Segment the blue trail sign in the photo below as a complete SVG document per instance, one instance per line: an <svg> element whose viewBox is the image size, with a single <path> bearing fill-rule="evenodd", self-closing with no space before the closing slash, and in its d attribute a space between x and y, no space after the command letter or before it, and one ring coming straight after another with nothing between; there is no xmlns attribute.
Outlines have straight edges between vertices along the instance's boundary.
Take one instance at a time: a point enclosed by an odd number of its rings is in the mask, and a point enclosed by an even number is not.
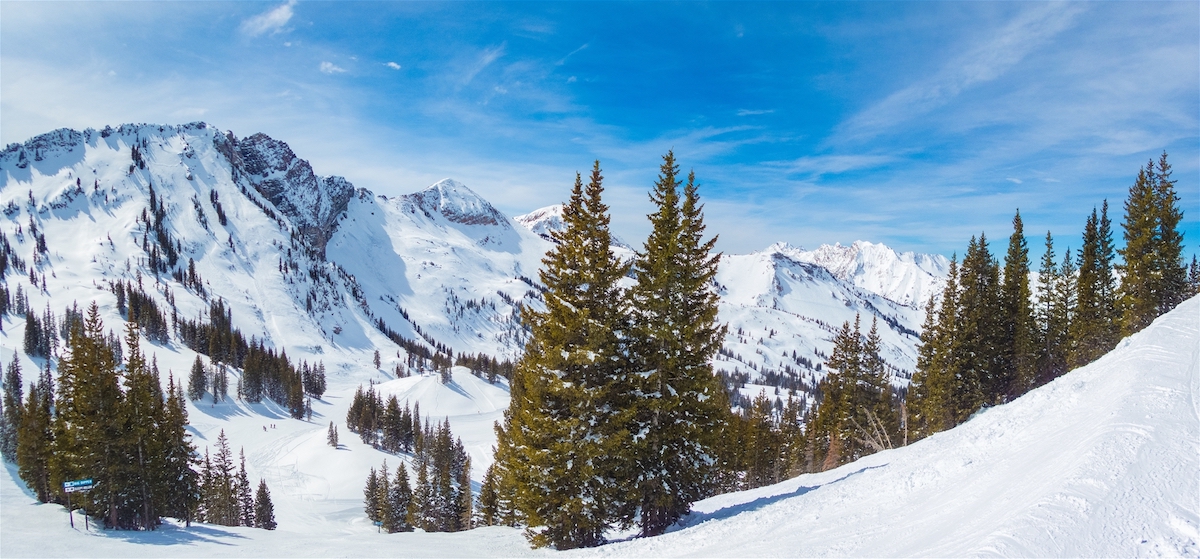
<svg viewBox="0 0 1200 559"><path fill-rule="evenodd" d="M76 480L63 482L64 491L68 493L79 491L87 491L91 489L93 485L93 479L84 479L82 480Z"/></svg>

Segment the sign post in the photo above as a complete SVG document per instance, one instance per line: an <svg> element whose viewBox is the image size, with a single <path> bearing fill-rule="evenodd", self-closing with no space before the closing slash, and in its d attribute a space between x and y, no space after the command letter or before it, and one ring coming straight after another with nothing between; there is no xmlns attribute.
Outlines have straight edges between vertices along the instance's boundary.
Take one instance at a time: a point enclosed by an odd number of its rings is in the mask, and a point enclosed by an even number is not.
<svg viewBox="0 0 1200 559"><path fill-rule="evenodd" d="M73 517L73 509L70 504L70 493L78 491L89 491L93 485L93 479L88 479L76 480L63 482L63 489L67 494L69 515L70 519L71 527L74 528ZM90 530L88 523L88 518L85 511L85 530Z"/></svg>

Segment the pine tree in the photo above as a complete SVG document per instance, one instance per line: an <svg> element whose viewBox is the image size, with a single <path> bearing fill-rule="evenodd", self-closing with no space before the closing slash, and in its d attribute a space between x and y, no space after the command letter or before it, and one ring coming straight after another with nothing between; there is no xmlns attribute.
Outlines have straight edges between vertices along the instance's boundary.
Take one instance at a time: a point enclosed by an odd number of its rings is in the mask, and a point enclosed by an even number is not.
<svg viewBox="0 0 1200 559"><path fill-rule="evenodd" d="M643 536L659 535L690 510L691 503L708 495L716 483L716 438L730 411L719 408L717 394L723 390L709 363L719 348L725 329L717 323L717 296L713 288L719 256L712 253L716 237L703 242L704 224L694 173L689 175L680 201L678 171L672 152L667 152L650 197L657 210L650 215L652 231L634 264L635 285L630 292L633 315L632 363L642 372L640 390L645 396L637 401L632 433L646 434L636 442L635 496L639 509L638 525Z"/></svg>
<svg viewBox="0 0 1200 559"><path fill-rule="evenodd" d="M51 459L51 488L60 487L62 482L87 477L94 480L93 489L79 497L82 506L89 514L103 518L109 528L123 527L119 517L125 488L121 485L129 462L129 440L122 421L123 395L120 388L114 357L105 341L97 303L90 304L82 330L73 331L68 344L68 353L59 363L59 395L55 409L54 447Z"/></svg>
<svg viewBox="0 0 1200 559"><path fill-rule="evenodd" d="M1183 259L1183 234L1178 227L1184 215L1178 204L1180 200L1174 188L1177 181L1171 179L1172 172L1165 150L1159 159L1155 173L1157 178L1155 191L1159 245L1156 254L1157 268L1161 271L1162 289L1158 304L1158 315L1164 314L1188 298L1188 271Z"/></svg>
<svg viewBox="0 0 1200 559"><path fill-rule="evenodd" d="M236 479L236 491L240 515L239 520L240 525L250 527L256 526L254 515L255 511L255 504L254 497L245 467L245 462L244 449L240 449L240 464Z"/></svg>
<svg viewBox="0 0 1200 559"><path fill-rule="evenodd" d="M193 401L198 401L202 399L208 387L208 380L204 365L199 355L197 355L193 363L189 376L187 392L188 398Z"/></svg>
<svg viewBox="0 0 1200 559"><path fill-rule="evenodd" d="M196 461L196 450L186 429L188 422L183 388L175 382L173 375L169 375L167 399L165 409L164 425L160 435L163 439L164 450L162 479L165 486L166 499L163 510L164 514L185 520L190 524L192 513L200 499L197 473L191 467Z"/></svg>
<svg viewBox="0 0 1200 559"><path fill-rule="evenodd" d="M48 390L40 384L31 383L29 393L22 412L22 423L18 433L17 460L19 476L34 492L41 503L49 502L53 496L52 492L50 463L54 446L51 411L53 402Z"/></svg>
<svg viewBox="0 0 1200 559"><path fill-rule="evenodd" d="M405 465L402 461L398 466L394 478L390 483L387 497L390 516L384 519L384 529L390 533L403 532L411 532L413 528L411 520L412 510L412 494Z"/></svg>
<svg viewBox="0 0 1200 559"><path fill-rule="evenodd" d="M1107 201L1100 215L1094 210L1087 220L1083 236L1083 245L1078 254L1078 276L1076 286L1076 303L1074 316L1071 325L1071 352L1068 356L1068 365L1073 368L1090 363L1112 349L1118 340L1119 333L1117 323L1113 266L1114 251L1111 238L1111 226L1107 216Z"/></svg>
<svg viewBox="0 0 1200 559"><path fill-rule="evenodd" d="M373 522L379 522L380 504L379 477L374 467L371 467L364 489L364 509L369 519ZM384 476L388 475L385 470Z"/></svg>
<svg viewBox="0 0 1200 559"><path fill-rule="evenodd" d="M1040 340L1039 349L1038 367L1034 385L1040 385L1056 378L1066 371L1066 365L1068 341L1068 310L1059 293L1060 286L1065 280L1057 264L1052 235L1048 230L1046 238L1045 251L1040 263L1037 293L1037 306L1034 313L1037 333Z"/></svg>
<svg viewBox="0 0 1200 559"><path fill-rule="evenodd" d="M156 367L148 368L140 348L140 334L136 322L127 322L126 327L126 344L129 350L129 358L125 365L125 390L120 409L120 422L126 434L122 441L128 461L122 471L117 517L119 526L153 530L158 524L162 509L166 503L166 483L162 476L166 473L166 450L162 433L165 428L165 404Z"/></svg>
<svg viewBox="0 0 1200 559"><path fill-rule="evenodd" d="M623 462L618 451L627 435L622 429L631 386L624 371L622 336L627 329L619 282L627 270L612 251L607 208L602 201L602 175L597 161L586 190L578 174L570 200L563 210L564 230L553 234L557 245L547 254L540 276L545 288L545 312L526 310L523 315L531 330L531 338L512 378L512 402L503 427L498 427L499 443L497 458L505 475L502 483L511 485L514 504L527 524L526 535L535 546L552 545L559 549L599 545L606 528L626 499L620 494ZM423 487L418 477L418 500Z"/></svg>
<svg viewBox="0 0 1200 559"><path fill-rule="evenodd" d="M482 526L491 526L499 524L499 494L497 486L496 471L494 463L486 471L481 485L476 509L478 512L478 524Z"/></svg>
<svg viewBox="0 0 1200 559"><path fill-rule="evenodd" d="M336 449L339 445L338 440L338 435L336 427L331 420L329 426L327 436L327 440L328 444Z"/></svg>
<svg viewBox="0 0 1200 559"><path fill-rule="evenodd" d="M1030 265L1021 217L1018 210L1013 219L1013 232L1010 237L1000 292L1002 336L1003 340L1001 374L998 385L1000 398L1006 401L1021 395L1031 387L1036 373L1038 344L1031 302L1032 295L1029 284Z"/></svg>
<svg viewBox="0 0 1200 559"><path fill-rule="evenodd" d="M958 337L960 341L959 349L962 353L962 368L959 373L953 400L956 424L960 424L981 407L999 402L1004 389L1002 367L999 287L999 271L997 263L989 252L986 235L982 234L977 238L972 238L962 264L960 275L961 293L959 300L960 317Z"/></svg>
<svg viewBox="0 0 1200 559"><path fill-rule="evenodd" d="M257 490L255 500L254 511L255 527L273 531L277 526L273 511L273 506L265 480L261 480Z"/></svg>
<svg viewBox="0 0 1200 559"><path fill-rule="evenodd" d="M17 458L18 435L20 431L23 400L23 386L18 353L14 352L12 361L6 368L4 376L4 383L0 417L0 455L9 462L15 462Z"/></svg>

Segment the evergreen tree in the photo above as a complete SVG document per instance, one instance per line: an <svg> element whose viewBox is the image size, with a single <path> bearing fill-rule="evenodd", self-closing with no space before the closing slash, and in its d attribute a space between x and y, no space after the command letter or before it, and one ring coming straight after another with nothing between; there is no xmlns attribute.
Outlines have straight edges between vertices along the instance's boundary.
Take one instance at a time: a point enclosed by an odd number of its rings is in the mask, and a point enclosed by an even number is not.
<svg viewBox="0 0 1200 559"><path fill-rule="evenodd" d="M34 492L40 502L48 502L53 498L50 466L54 443L53 439L51 410L54 404L48 390L40 384L31 383L29 393L23 409L21 427L18 433L17 460L19 476Z"/></svg>
<svg viewBox="0 0 1200 559"><path fill-rule="evenodd" d="M1186 269L1182 259L1183 234L1177 230L1183 212L1178 207L1179 198L1174 189L1175 182L1170 177L1172 172L1165 151L1156 166L1152 160L1140 171L1125 203L1125 218L1122 224L1126 246L1121 252L1124 260L1120 303L1122 330L1127 334L1139 331L1150 323L1154 318L1172 308L1185 298L1187 289Z"/></svg>
<svg viewBox="0 0 1200 559"><path fill-rule="evenodd" d="M955 400L963 354L960 350L959 271L956 258L951 258L946 285L942 294L940 308L935 309L932 300L927 310L927 314L922 333L922 344L919 349L917 367L910 390L914 420L914 438L919 438L948 429L957 424Z"/></svg>
<svg viewBox="0 0 1200 559"><path fill-rule="evenodd" d="M166 500L165 460L166 450L162 434L166 427L165 403L156 367L148 368L140 348L139 328L135 322L126 322L126 344L129 350L129 358L125 365L125 392L121 404L119 420L125 432L121 445L126 446L125 455L129 460L121 473L117 519L117 526L151 529L156 527Z"/></svg>
<svg viewBox="0 0 1200 559"><path fill-rule="evenodd" d="M1171 179L1172 172L1165 150L1160 157L1155 172L1157 178L1155 191L1157 204L1158 224L1160 242L1156 259L1162 275L1162 291L1158 307L1158 315L1164 314L1188 298L1188 271L1183 259L1183 234L1178 228L1184 214L1178 204L1180 199L1175 190L1176 181Z"/></svg>
<svg viewBox="0 0 1200 559"><path fill-rule="evenodd" d="M961 293L959 300L959 350L962 354L962 367L959 372L953 402L955 425L960 424L981 407L999 402L1004 391L1004 377L1002 373L1002 342L1000 322L999 273L998 265L988 249L986 235L982 234L977 238L972 238L962 264L960 275Z"/></svg>
<svg viewBox="0 0 1200 559"><path fill-rule="evenodd" d="M405 465L402 461L397 468L394 479L390 482L387 496L389 516L383 519L383 528L390 533L401 532L411 532L413 528L411 520L412 494Z"/></svg>
<svg viewBox="0 0 1200 559"><path fill-rule="evenodd" d="M1041 385L1057 377L1066 371L1066 352L1068 345L1068 309L1059 296L1060 285L1065 281L1057 264L1052 235L1048 230L1045 245L1045 251L1040 263L1037 293L1037 306L1034 312L1037 336L1040 338L1037 374L1034 381L1034 385Z"/></svg>
<svg viewBox="0 0 1200 559"><path fill-rule="evenodd" d="M189 376L187 392L188 398L193 401L198 401L203 398L204 394L207 390L208 380L204 365L199 355L197 355L193 363Z"/></svg>
<svg viewBox="0 0 1200 559"><path fill-rule="evenodd" d="M494 464L486 470L480 489L477 508L478 514L478 524L484 526L491 526L499 524L499 493L497 488L496 469Z"/></svg>
<svg viewBox="0 0 1200 559"><path fill-rule="evenodd" d="M257 490L255 500L254 510L255 527L273 531L277 526L274 516L273 507L268 488L264 480L260 479L260 483Z"/></svg>
<svg viewBox="0 0 1200 559"><path fill-rule="evenodd" d="M255 504L254 497L245 467L245 462L244 449L240 449L240 464L236 479L237 492L237 496L240 514L240 525L250 527L256 526L254 515L255 511Z"/></svg>
<svg viewBox="0 0 1200 559"><path fill-rule="evenodd" d="M705 227L694 174L689 174L680 200L678 174L673 153L667 152L650 198L657 208L650 216L652 230L634 265L635 284L630 295L633 318L632 363L645 374L639 375L641 397L635 404L636 419L628 432L643 434L635 446L635 498L639 508L638 525L643 536L659 535L690 510L691 503L708 495L715 485L717 437L730 412L719 407L717 394L723 391L710 363L719 348L725 329L717 323L717 296L713 287L720 255L711 254L717 237L702 241Z"/></svg>
<svg viewBox="0 0 1200 559"><path fill-rule="evenodd" d="M82 330L73 331L68 344L68 353L59 363L59 395L55 408L54 445L51 461L51 488L61 487L62 482L86 477L94 480L93 489L78 497L87 514L101 517L109 528L122 527L120 512L125 490L122 484L129 461L129 441L122 418L123 400L113 354L105 342L97 303L90 304Z"/></svg>
<svg viewBox="0 0 1200 559"><path fill-rule="evenodd" d="M375 468L371 467L364 489L364 509L369 519L373 522L378 522L381 520L380 515L380 481ZM383 472L386 480L387 472Z"/></svg>
<svg viewBox="0 0 1200 559"><path fill-rule="evenodd" d="M164 450L162 479L165 486L166 501L162 510L165 515L186 519L190 525L192 512L200 499L197 473L191 467L196 461L196 449L190 441L190 436L187 431L187 413L183 389L169 374L167 399L165 409L164 425L160 435L163 439Z"/></svg>
<svg viewBox="0 0 1200 559"><path fill-rule="evenodd" d="M612 252L608 211L601 199L603 178L597 161L586 191L578 174L570 199L563 211L564 230L553 234L556 245L547 255L540 275L545 291L546 311L525 310L523 316L531 330L531 338L512 378L512 402L503 427L498 427L499 443L497 458L518 509L527 526L526 535L535 546L552 545L559 549L599 545L603 540L603 533L613 519L632 515L632 510L617 513L627 500L621 493L624 463L620 451L627 436L623 429L631 386L624 368L624 332L628 331L619 282L629 269ZM418 477L418 501L424 486Z"/></svg>
<svg viewBox="0 0 1200 559"><path fill-rule="evenodd" d="M1004 400L1010 400L1024 393L1031 387L1036 373L1038 350L1037 337L1031 304L1031 292L1029 284L1030 265L1021 217L1018 210L1013 219L1013 232L1010 237L1000 292L1002 334L1003 338L1003 360L999 385L1001 391L998 395Z"/></svg>
<svg viewBox="0 0 1200 559"><path fill-rule="evenodd" d="M14 351L12 362L5 368L3 393L0 416L0 455L9 462L15 462L17 458L18 435L20 431L23 400L23 385L18 354Z"/></svg>
<svg viewBox="0 0 1200 559"><path fill-rule="evenodd" d="M1070 333L1072 341L1067 364L1072 368L1081 366L1093 361L1112 349L1118 340L1119 332L1117 323L1113 269L1113 253L1110 224L1107 215L1107 201L1100 215L1094 210L1087 220L1083 236L1083 245L1078 254L1078 274L1076 286L1076 305Z"/></svg>
<svg viewBox="0 0 1200 559"><path fill-rule="evenodd" d="M327 440L328 444L336 449L339 445L338 440L338 435L336 427L331 420L329 426L327 436Z"/></svg>

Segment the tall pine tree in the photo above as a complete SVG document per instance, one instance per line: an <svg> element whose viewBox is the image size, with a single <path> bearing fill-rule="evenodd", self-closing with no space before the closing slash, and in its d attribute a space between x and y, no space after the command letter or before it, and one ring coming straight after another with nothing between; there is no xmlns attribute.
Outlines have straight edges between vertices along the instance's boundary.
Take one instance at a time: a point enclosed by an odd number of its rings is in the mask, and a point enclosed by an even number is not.
<svg viewBox="0 0 1200 559"><path fill-rule="evenodd" d="M1030 265L1021 217L1018 210L1013 219L1013 232L1009 240L1000 294L1003 350L999 390L1001 399L1008 400L1016 397L1027 391L1031 386L1036 373L1038 350L1037 337L1031 300L1032 295L1029 284Z"/></svg>
<svg viewBox="0 0 1200 559"><path fill-rule="evenodd" d="M704 241L703 214L693 173L689 175L680 198L677 166L671 151L664 156L659 177L649 197L658 209L649 216L653 228L633 267L636 284L632 289L633 329L632 361L640 373L642 398L636 402L636 416L630 432L637 433L635 495L639 510L638 525L643 536L659 535L690 510L691 503L708 495L715 484L717 438L730 410L721 407L718 395L723 390L709 363L719 349L725 328L717 323L717 297L713 285L720 256L712 253L717 237Z"/></svg>
<svg viewBox="0 0 1200 559"><path fill-rule="evenodd" d="M619 282L628 270L612 252L607 208L601 200L602 178L597 161L586 191L578 174L570 200L563 210L564 230L553 234L556 245L546 256L540 276L545 287L546 311L525 310L524 316L532 335L512 380L512 400L504 426L498 428L497 466L527 527L526 534L535 546L551 545L559 549L598 545L622 500L618 459L625 435L621 419L630 388L625 375L623 337L627 328Z"/></svg>

